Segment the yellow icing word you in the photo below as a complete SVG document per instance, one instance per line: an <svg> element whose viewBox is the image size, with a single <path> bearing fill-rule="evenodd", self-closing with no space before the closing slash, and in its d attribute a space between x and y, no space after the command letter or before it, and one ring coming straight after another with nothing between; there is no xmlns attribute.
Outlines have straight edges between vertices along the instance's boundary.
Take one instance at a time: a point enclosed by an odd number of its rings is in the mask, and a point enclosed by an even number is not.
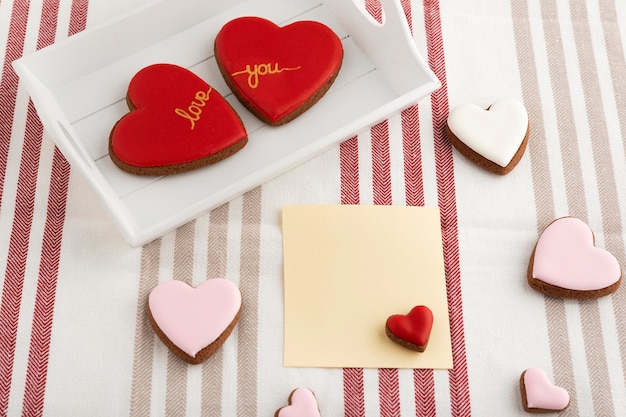
<svg viewBox="0 0 626 417"><path fill-rule="evenodd" d="M235 72L231 74L232 77L243 74L248 74L248 78L247 80L249 88L255 89L258 87L259 81L259 76L271 75L280 73L284 71L293 71L297 70L301 68L301 66L289 68L280 68L278 63L271 64L271 63L265 64L256 64L252 67L248 63L244 70Z"/></svg>
<svg viewBox="0 0 626 417"><path fill-rule="evenodd" d="M179 116L190 121L191 126L191 130L194 130L195 124L200 118L202 111L202 109L206 104L210 97L209 96L213 88L209 86L209 90L205 92L201 91L196 92L194 98L189 105L186 110L179 108L175 108L175 113Z"/></svg>

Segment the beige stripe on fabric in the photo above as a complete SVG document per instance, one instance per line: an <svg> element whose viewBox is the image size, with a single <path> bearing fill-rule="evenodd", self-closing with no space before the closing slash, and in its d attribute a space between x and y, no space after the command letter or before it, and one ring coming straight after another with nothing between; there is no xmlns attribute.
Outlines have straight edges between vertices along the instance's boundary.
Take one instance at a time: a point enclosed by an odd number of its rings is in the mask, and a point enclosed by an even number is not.
<svg viewBox="0 0 626 417"><path fill-rule="evenodd" d="M527 150L530 156L530 160L537 215L537 223L541 227L550 223L555 218L555 211L552 199L553 192L550 177L550 170L549 161L546 157L547 153L546 134L537 73L529 69L536 68L536 62L533 49L528 11L526 0L512 0L512 10L517 57L520 69L523 100L531 122L530 129L530 136Z"/></svg>
<svg viewBox="0 0 626 417"><path fill-rule="evenodd" d="M168 350L167 362L166 407L166 416L171 417L184 417L186 414L187 392L187 377L189 365L181 360ZM191 285L193 277L195 228L195 220L180 227L176 231L174 246L173 271L173 279L181 281Z"/></svg>
<svg viewBox="0 0 626 417"><path fill-rule="evenodd" d="M545 1L541 3L552 85L555 101L559 137L569 214L588 222L588 211L584 197L585 192L580 152L578 144L574 112L570 95L570 88L564 75L567 71L563 49L557 6L554 1ZM596 415L613 415L612 397L600 318L599 306L596 299L579 303L579 311L593 404ZM588 84L595 75L590 73L590 65L594 63L593 49L588 50L580 47L581 37L583 42L589 34L586 16L576 15L573 7L572 12L572 21L583 85ZM585 91L586 100L590 100L589 91ZM594 124L593 115L589 121ZM592 135L594 142L599 139Z"/></svg>
<svg viewBox="0 0 626 417"><path fill-rule="evenodd" d="M585 96L585 108L589 118L589 126L600 204L604 234L608 238L604 245L611 253L624 254L624 244L622 236L622 222L610 146L608 129L605 114L593 45L588 13L584 2L571 2L570 9L577 52L581 69L583 92ZM581 315L583 319L587 359L589 367L595 415L614 415L615 412L602 331L598 301L581 303ZM619 302L618 298L613 300Z"/></svg>
<svg viewBox="0 0 626 417"><path fill-rule="evenodd" d="M151 406L152 374L153 352L155 335L146 315L146 308L148 296L151 290L158 284L160 257L161 240L159 239L145 245L142 249L141 264L137 302L136 324L134 350L130 408L130 417L142 417L150 415Z"/></svg>
<svg viewBox="0 0 626 417"><path fill-rule="evenodd" d="M512 0L512 7L514 30L523 98L526 107L531 121L531 132L528 144L528 149L533 180L538 229L539 234L555 217L555 212L550 174L550 168L547 156L547 141L544 123L539 84L536 71L530 70L537 67L533 48L527 0ZM545 307L554 377L556 384L574 392L575 388L564 301L559 299L546 297L545 302ZM566 411L568 416L578 416L577 401L576 396L572 396L570 405Z"/></svg>
<svg viewBox="0 0 626 417"><path fill-rule="evenodd" d="M569 214L577 216L586 221L588 216L586 203L580 152L578 145L578 133L575 129L575 116L566 75L567 71L557 8L554 1L541 2L541 11L556 114ZM570 2L570 16L561 16L561 18L571 18L586 105L586 111L589 116L590 135L592 142L594 161L598 174L598 181L604 229L615 231L614 225L621 234L621 224L608 140L608 133L602 112L602 103L589 24L584 2ZM581 325L585 347L586 368L589 369L589 377L594 411L596 415L614 415L614 411L598 300L590 300L579 303ZM563 374L558 368L560 364L559 358L571 360L571 352L567 348L567 357L553 345L553 340L567 337L567 330L564 323L556 328L560 334L556 338L550 335L553 365L557 382L563 377L573 383L573 376ZM551 333L556 322L551 314L551 309L547 308L549 329ZM578 411L571 407L565 415L577 415ZM523 77L528 77L528 71L520 71ZM550 299L546 299L547 306L555 303ZM544 200L537 200L537 204L546 204ZM607 217L614 220L617 215L616 222L607 221ZM624 252L621 244L620 253ZM530 37L530 32L524 35Z"/></svg>
<svg viewBox="0 0 626 417"><path fill-rule="evenodd" d="M541 2L542 19L549 67L550 78L554 100L554 108L556 115L558 138L547 138L550 140L559 141L564 174L567 202L569 214L580 218L587 222L587 210L583 197L585 193L582 178L581 162L577 142L576 124L567 76L568 69L566 65L558 14L555 0L547 0Z"/></svg>
<svg viewBox="0 0 626 417"><path fill-rule="evenodd" d="M626 136L626 64L623 46L619 27L616 19L617 15L614 0L600 0L600 13L607 52L615 101L622 137ZM622 268L626 267L626 258L622 233L616 233L617 229L622 231L621 225L610 224L611 233L605 234L605 247L614 254L618 259ZM613 294L613 303L615 320L618 329L626 329L626 293L623 289ZM626 331L617 331L619 342L623 373L626 381Z"/></svg>
<svg viewBox="0 0 626 417"><path fill-rule="evenodd" d="M615 0L599 0L599 8L608 60L615 100L617 107L619 124L622 136L626 136L626 57L617 18L617 12L615 4ZM626 146L624 150L626 153Z"/></svg>
<svg viewBox="0 0 626 417"><path fill-rule="evenodd" d="M212 210L209 216L209 224L207 248L207 279L220 278L225 278L226 274L228 238L229 204L225 204L213 210ZM207 417L217 417L222 415L222 407L221 403L222 397L223 369L223 349L219 349L216 353L209 358L202 366L202 390L201 415Z"/></svg>
<svg viewBox="0 0 626 417"><path fill-rule="evenodd" d="M260 186L243 195L240 266L240 287L243 303L241 316L238 325L237 378L237 403L236 412L238 417L248 417L257 415L257 386L258 306L258 298L260 259L260 230L262 198Z"/></svg>

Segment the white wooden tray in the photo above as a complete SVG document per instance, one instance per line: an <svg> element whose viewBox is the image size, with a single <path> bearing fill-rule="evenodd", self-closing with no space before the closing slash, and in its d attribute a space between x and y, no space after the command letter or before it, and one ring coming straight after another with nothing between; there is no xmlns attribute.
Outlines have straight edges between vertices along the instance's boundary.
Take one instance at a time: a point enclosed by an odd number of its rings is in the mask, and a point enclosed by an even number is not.
<svg viewBox="0 0 626 417"><path fill-rule="evenodd" d="M399 0L383 0L384 24L379 25L351 0L264 0L237 1L231 0L164 0L152 4L111 23L90 29L14 62L14 67L31 96L45 129L75 170L84 176L102 199L124 236L132 246L142 245L220 205L348 138L358 132L415 103L439 87L439 83L418 52L409 32ZM187 173L160 177L138 177L119 170L108 157L108 137L113 124L128 111L125 101L126 90L131 77L141 68L157 62L174 63L192 70L224 95L241 117L249 134L249 142L243 150L217 164ZM280 127L266 126L245 109L234 97L224 82L213 57L213 42L218 31L229 20L242 15L261 16L281 25L298 20L317 20L331 27L343 41L344 61L338 77L329 92L313 107L297 119Z"/></svg>

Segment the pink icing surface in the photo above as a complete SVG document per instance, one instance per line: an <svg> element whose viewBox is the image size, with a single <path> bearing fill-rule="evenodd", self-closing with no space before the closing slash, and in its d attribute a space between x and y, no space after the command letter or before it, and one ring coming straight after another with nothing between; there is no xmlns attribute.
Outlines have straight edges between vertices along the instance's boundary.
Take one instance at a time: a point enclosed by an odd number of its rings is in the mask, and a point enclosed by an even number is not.
<svg viewBox="0 0 626 417"><path fill-rule="evenodd" d="M605 250L594 246L593 235L589 227L579 219L571 217L567 217L556 220L550 224L541 235L536 245L533 269L533 277L549 284L568 289L582 291L596 290L605 288L617 282L621 276L621 271L618 261L612 254Z"/></svg>
<svg viewBox="0 0 626 417"><path fill-rule="evenodd" d="M183 282L174 280L161 283L151 291L149 298L149 308L154 320L170 341L190 356L194 356L203 348L215 341L233 321L241 307L241 294L236 285L225 279L209 279L195 289Z"/></svg>
<svg viewBox="0 0 626 417"><path fill-rule="evenodd" d="M527 404L529 408L536 408L556 411L565 409L568 405L570 400L569 394L565 389L552 384L547 375L541 368L530 368L524 372L524 383L526 394Z"/></svg>
<svg viewBox="0 0 626 417"><path fill-rule="evenodd" d="M291 405L281 408L278 413L278 417L320 417L319 408L314 394L308 388L298 388L291 394Z"/></svg>

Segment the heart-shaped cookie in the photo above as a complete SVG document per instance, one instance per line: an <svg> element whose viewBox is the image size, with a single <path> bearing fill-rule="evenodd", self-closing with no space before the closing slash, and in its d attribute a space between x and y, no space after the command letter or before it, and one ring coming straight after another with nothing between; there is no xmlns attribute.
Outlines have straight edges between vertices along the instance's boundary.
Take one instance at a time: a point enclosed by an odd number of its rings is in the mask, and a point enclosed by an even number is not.
<svg viewBox="0 0 626 417"><path fill-rule="evenodd" d="M242 303L240 290L233 283L225 279L211 279L194 288L181 281L167 281L160 284L152 290L149 296L147 311L151 323L159 338L169 347L172 352L186 362L193 364L201 363L213 354L225 342L239 318Z"/></svg>
<svg viewBox="0 0 626 417"><path fill-rule="evenodd" d="M530 368L523 372L520 378L520 387L522 402L525 411L532 413L540 413L561 411L568 407L570 400L569 394L564 388L554 385L549 379L545 371L539 368Z"/></svg>
<svg viewBox="0 0 626 417"><path fill-rule="evenodd" d="M318 404L314 394L312 391L306 388L297 388L291 393L288 401L289 405L281 408L275 413L275 417L320 417L320 413Z"/></svg>
<svg viewBox="0 0 626 417"><path fill-rule="evenodd" d="M461 154L479 166L487 170L500 175L504 175L510 172L520 160L526 148L529 132L529 120L527 112L523 104L515 99L503 99L495 102L486 110L473 104L465 104L455 107L448 115L446 128L449 140Z"/></svg>
<svg viewBox="0 0 626 417"><path fill-rule="evenodd" d="M530 258L527 274L527 281L532 288L549 296L566 298L583 299L597 298L611 293L617 290L621 282L621 269L618 261L611 253L601 248L596 247L593 233L586 223L576 217L563 217L552 222L542 233L537 242Z"/></svg>
<svg viewBox="0 0 626 417"><path fill-rule="evenodd" d="M323 96L333 83L341 67L343 56L343 48L340 40L332 30L319 22L311 21L300 21L281 27L268 20L257 17L242 17L233 20L224 25L216 37L214 48L216 61L227 84L243 105L264 122L273 125L280 125L294 119L312 106Z"/></svg>
<svg viewBox="0 0 626 417"><path fill-rule="evenodd" d="M140 70L132 79L128 87L127 102L131 111L116 123L109 137L109 154L114 163L123 170L138 175L165 175L187 171L214 163L240 150L247 142L247 133L239 117L221 95L203 80L187 69L172 64L155 64Z"/></svg>
<svg viewBox="0 0 626 417"><path fill-rule="evenodd" d="M388 318L386 324L386 332L388 337L393 341L409 349L422 352L426 349L430 336L433 324L433 313L427 306L416 306L406 315L393 315Z"/></svg>

